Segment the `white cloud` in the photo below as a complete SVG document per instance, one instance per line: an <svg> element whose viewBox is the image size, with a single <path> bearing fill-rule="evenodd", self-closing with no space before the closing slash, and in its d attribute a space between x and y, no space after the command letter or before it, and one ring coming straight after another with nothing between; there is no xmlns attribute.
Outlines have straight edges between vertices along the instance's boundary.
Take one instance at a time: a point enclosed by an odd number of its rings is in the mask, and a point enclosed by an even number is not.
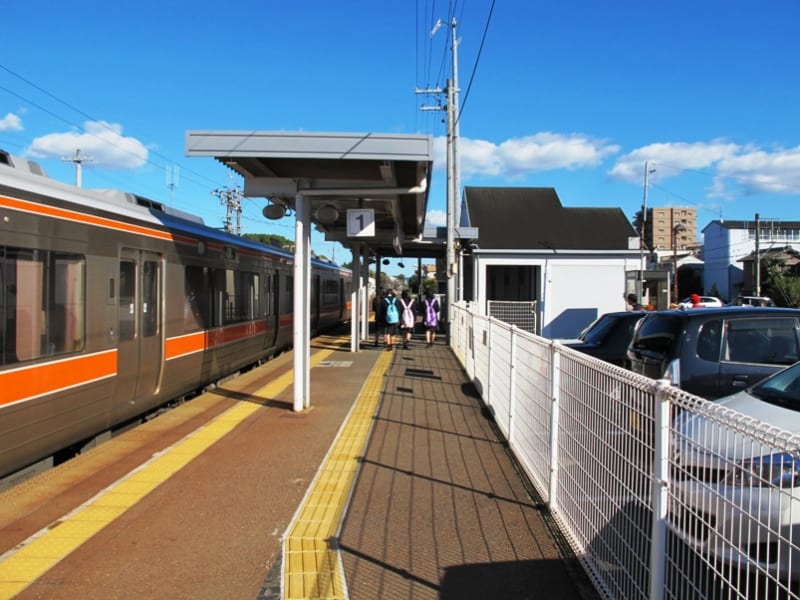
<svg viewBox="0 0 800 600"><path fill-rule="evenodd" d="M7 113L0 121L0 131L23 131L22 121L20 117L12 113Z"/></svg>
<svg viewBox="0 0 800 600"><path fill-rule="evenodd" d="M516 179L528 173L563 169L572 170L598 166L606 157L619 151L619 147L601 139L595 139L583 134L560 134L549 132L541 132L528 136L506 140L498 145L488 141L460 137L458 147L462 179L467 179L472 175ZM434 163L438 169L446 166L446 138L440 137L435 140L434 149Z"/></svg>
<svg viewBox="0 0 800 600"><path fill-rule="evenodd" d="M50 134L36 138L25 153L32 158L57 158L74 155L76 150L80 149L83 156L91 158L91 165L113 169L135 169L144 165L148 159L148 150L142 143L133 138L122 136L122 125L99 121L84 123L84 130Z"/></svg>
<svg viewBox="0 0 800 600"><path fill-rule="evenodd" d="M706 190L709 197L734 197L734 189L743 194L769 193L792 194L800 193L800 147L767 151L751 145L743 146L723 140L714 140L710 142L683 142L657 143L639 148L620 158L608 173L612 178L635 183L643 182L645 162L656 171L650 176L655 180L676 177L688 170L704 170L713 176L713 182Z"/></svg>
<svg viewBox="0 0 800 600"><path fill-rule="evenodd" d="M709 143L704 142L690 143L685 142L655 143L637 149L624 156L619 158L613 168L608 173L612 178L632 182L641 182L644 175L644 163L649 162L648 167L656 169L652 177L662 179L679 175L682 171L690 169L703 169L711 167L719 161L734 154L740 149L738 145L721 140L716 140Z"/></svg>
<svg viewBox="0 0 800 600"><path fill-rule="evenodd" d="M425 227L446 226L447 220L447 216L445 211L439 210L431 210L426 213L425 223Z"/></svg>
<svg viewBox="0 0 800 600"><path fill-rule="evenodd" d="M734 156L727 157L718 164L718 177L732 180L743 189L746 194L761 193L796 194L800 192L800 147L781 149L771 152L753 149Z"/></svg>

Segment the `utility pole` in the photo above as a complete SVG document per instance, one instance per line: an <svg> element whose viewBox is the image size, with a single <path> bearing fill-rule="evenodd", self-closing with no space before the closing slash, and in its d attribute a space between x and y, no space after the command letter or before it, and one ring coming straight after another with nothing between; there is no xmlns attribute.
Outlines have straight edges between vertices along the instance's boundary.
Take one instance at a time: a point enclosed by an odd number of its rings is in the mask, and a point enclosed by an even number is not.
<svg viewBox="0 0 800 600"><path fill-rule="evenodd" d="M646 160L644 168L644 186L642 212L640 222L640 277L638 295L639 301L644 303L645 264L645 239L647 215L647 210L648 190L649 184L648 182L649 174L655 172L655 167L651 170Z"/></svg>
<svg viewBox="0 0 800 600"><path fill-rule="evenodd" d="M82 156L80 149L76 149L75 157L62 157L62 161L75 163L75 186L79 188L82 186L82 162L91 162L94 158Z"/></svg>
<svg viewBox="0 0 800 600"><path fill-rule="evenodd" d="M241 200L242 194L238 187L236 188L218 188L211 193L218 197L222 205L226 207L226 215L224 223L224 230L229 233L240 235L241 227ZM236 225L234 230L232 214L236 212Z"/></svg>
<svg viewBox="0 0 800 600"><path fill-rule="evenodd" d="M458 150L460 111L460 105L459 94L457 49L459 44L456 34L456 29L457 23L454 17L451 21L452 39L452 70L453 74L452 85L452 112L453 124L452 128L453 162L452 172L454 195L454 227L460 227L460 214L461 210L460 195L460 164Z"/></svg>
<svg viewBox="0 0 800 600"><path fill-rule="evenodd" d="M755 289L755 296L761 296L760 269L760 217L759 213L755 213L755 259L754 263Z"/></svg>
<svg viewBox="0 0 800 600"><path fill-rule="evenodd" d="M179 166L166 165L166 184L170 191L170 207L173 203L173 196L174 188L178 187L179 181Z"/></svg>
<svg viewBox="0 0 800 600"><path fill-rule="evenodd" d="M460 190L460 173L457 144L459 135L459 98L457 52L458 41L456 33L457 22L454 17L450 23L451 28L452 62L453 79L448 80L445 91L439 88L435 89L416 90L416 93L433 94L446 93L446 106L429 107L423 106L421 110L447 110L447 118L447 231L446 262L447 292L447 319L449 336L449 325L452 320L452 305L456 300L456 284L459 271L456 260L455 243L455 229L460 223L460 204L458 197ZM439 19L430 33L431 37L442 27L444 21Z"/></svg>
<svg viewBox="0 0 800 600"><path fill-rule="evenodd" d="M455 282L455 209L457 190L456 186L454 165L456 156L453 129L455 117L455 112L453 108L454 96L454 86L452 81L448 81L447 90L448 94L447 111L448 136L447 141L447 168L448 174L447 213L446 263L447 291L447 330L449 336L449 326L452 320L452 304L455 300Z"/></svg>

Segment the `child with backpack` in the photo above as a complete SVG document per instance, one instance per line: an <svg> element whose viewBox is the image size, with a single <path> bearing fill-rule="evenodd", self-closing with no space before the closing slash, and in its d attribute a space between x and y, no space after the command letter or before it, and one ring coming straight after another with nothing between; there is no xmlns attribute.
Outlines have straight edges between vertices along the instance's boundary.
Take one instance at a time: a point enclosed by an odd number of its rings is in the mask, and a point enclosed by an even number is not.
<svg viewBox="0 0 800 600"><path fill-rule="evenodd" d="M439 324L439 316L440 308L438 300L431 291L428 291L423 302L423 324L425 328L426 336L426 342L428 347L432 346L435 340Z"/></svg>
<svg viewBox="0 0 800 600"><path fill-rule="evenodd" d="M400 313L398 300L395 296L394 292L390 289L385 294L381 302L380 321L382 325L384 336L384 344L387 351L393 350L394 340L400 320Z"/></svg>
<svg viewBox="0 0 800 600"><path fill-rule="evenodd" d="M408 291L404 290L399 301L402 309L400 326L403 336L403 348L408 350L416 320L416 316L413 310L414 303L414 299L410 297Z"/></svg>

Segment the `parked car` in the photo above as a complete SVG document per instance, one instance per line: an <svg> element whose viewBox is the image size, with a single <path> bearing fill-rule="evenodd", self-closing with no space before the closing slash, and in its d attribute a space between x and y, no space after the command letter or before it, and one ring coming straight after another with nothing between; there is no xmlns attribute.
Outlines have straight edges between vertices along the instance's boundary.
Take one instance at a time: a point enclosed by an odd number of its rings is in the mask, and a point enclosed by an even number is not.
<svg viewBox="0 0 800 600"><path fill-rule="evenodd" d="M721 299L711 296L698 296L697 303L693 302L692 295L678 302L679 308L708 307L722 307L724 304Z"/></svg>
<svg viewBox="0 0 800 600"><path fill-rule="evenodd" d="M710 399L714 399L740 391L800 359L800 345L797 338L800 327L800 309L749 307L725 307L693 310L670 310L647 313L637 328L627 352L631 370L654 379L666 378L674 385L693 394Z"/></svg>
<svg viewBox="0 0 800 600"><path fill-rule="evenodd" d="M587 327L581 333L575 340L565 340L563 345L619 366L627 367L627 349L632 337L636 325L646 313L642 311L623 311L603 314Z"/></svg>
<svg viewBox="0 0 800 600"><path fill-rule="evenodd" d="M774 307L775 305L774 301L770 298L765 296L737 296L731 304L735 306L761 306Z"/></svg>
<svg viewBox="0 0 800 600"><path fill-rule="evenodd" d="M673 470L675 498L672 521L680 535L695 548L715 558L742 566L756 565L779 577L800 580L800 549L796 542L796 532L800 530L800 451L788 452L743 433L755 431L753 423L736 419L726 426L725 419L683 411L676 421L673 447L675 466ZM749 388L714 403L785 431L800 436L800 363L796 363ZM786 440L785 434L770 433ZM698 527L697 519L705 522Z"/></svg>

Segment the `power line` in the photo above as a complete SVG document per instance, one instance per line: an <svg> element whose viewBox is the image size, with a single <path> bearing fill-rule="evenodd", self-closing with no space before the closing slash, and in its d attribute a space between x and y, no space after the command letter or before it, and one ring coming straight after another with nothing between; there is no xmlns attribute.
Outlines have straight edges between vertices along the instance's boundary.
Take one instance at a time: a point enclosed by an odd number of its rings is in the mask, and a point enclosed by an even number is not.
<svg viewBox="0 0 800 600"><path fill-rule="evenodd" d="M495 4L495 0L492 0L492 2L484 29L477 56L471 73L461 106L458 112L458 120L460 120L462 114L468 98L482 53L490 24Z"/></svg>
<svg viewBox="0 0 800 600"><path fill-rule="evenodd" d="M111 128L102 120L96 118L71 104L0 63L0 68L18 79L92 122L100 125L111 133L117 133L115 129ZM140 158L140 155L103 138L87 130L82 126L71 121L47 109L26 97L1 85L0 89L63 122L114 147L128 155ZM185 169L190 173L209 183L214 184L213 180L200 173L189 169ZM152 150L148 150L148 155L152 154L170 163L172 159ZM161 169L163 166L147 158L146 163ZM202 185L200 181L195 181L198 185Z"/></svg>

